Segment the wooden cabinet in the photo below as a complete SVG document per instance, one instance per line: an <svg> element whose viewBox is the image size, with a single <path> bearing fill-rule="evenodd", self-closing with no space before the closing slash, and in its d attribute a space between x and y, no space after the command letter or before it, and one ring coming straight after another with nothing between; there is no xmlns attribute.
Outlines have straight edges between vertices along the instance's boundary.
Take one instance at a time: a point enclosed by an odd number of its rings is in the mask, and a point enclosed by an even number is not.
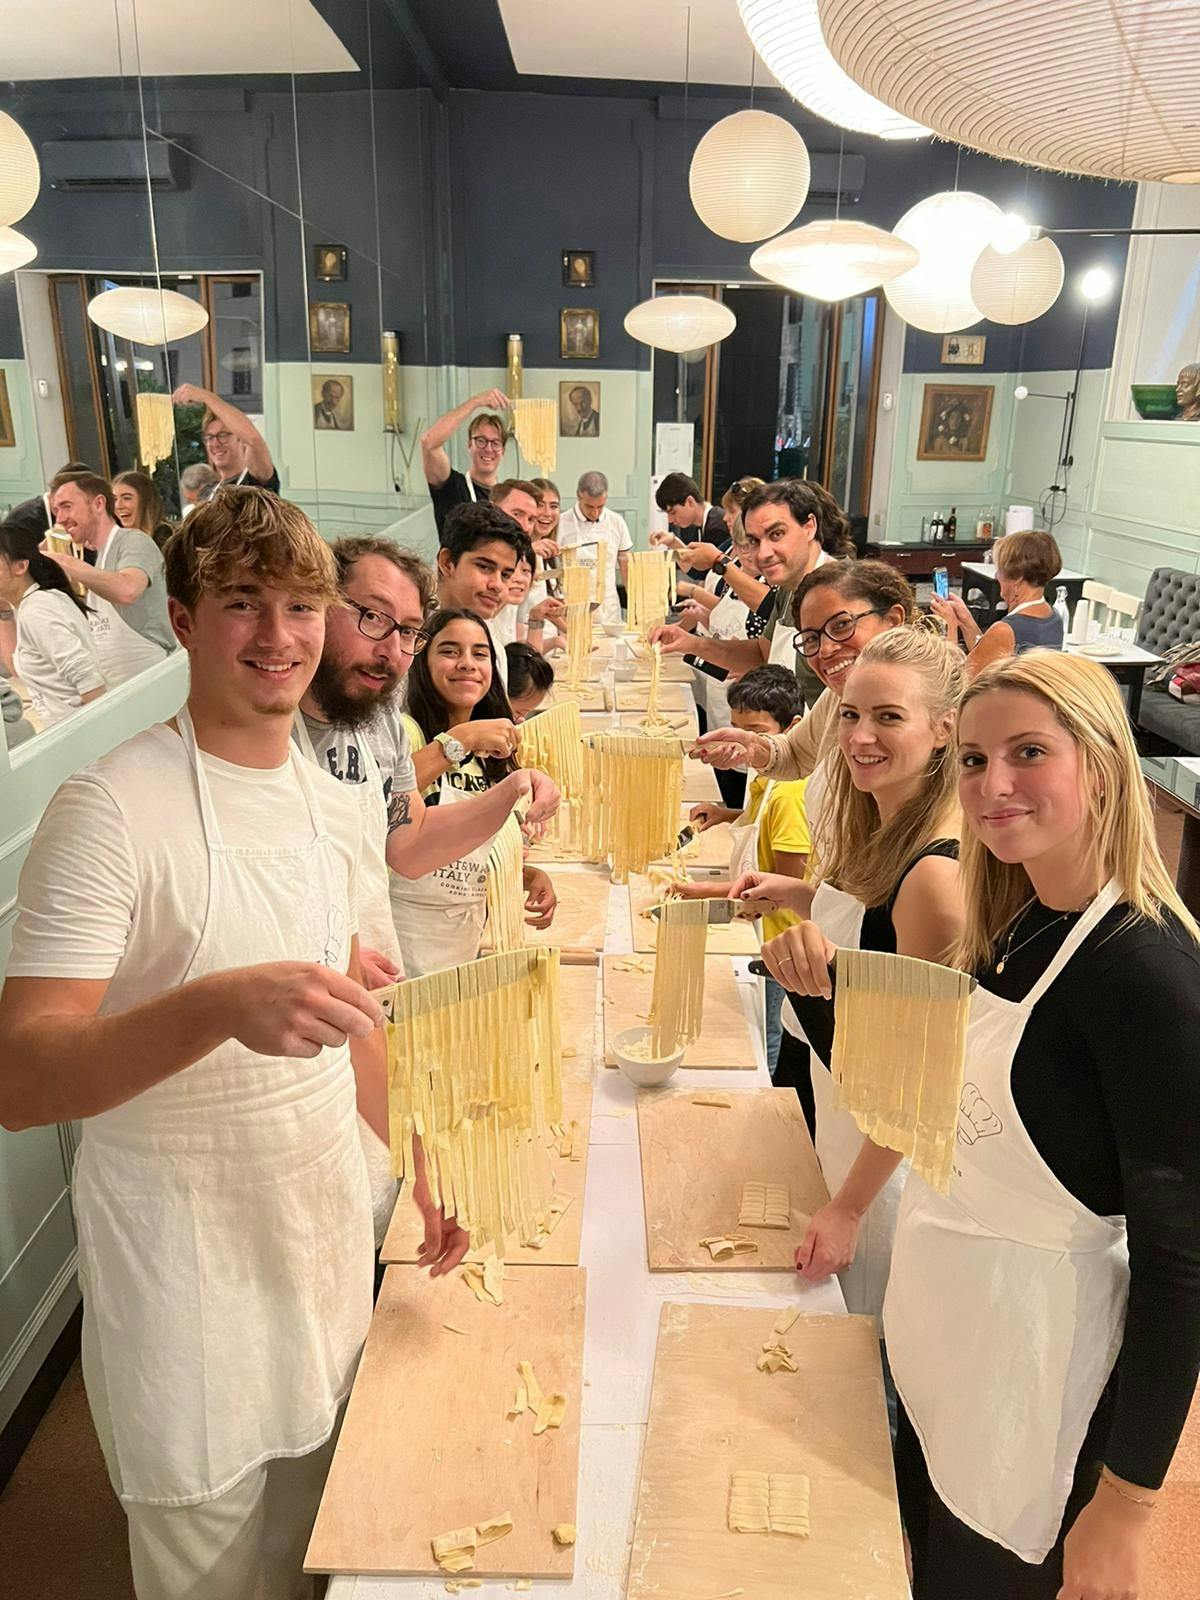
<svg viewBox="0 0 1200 1600"><path fill-rule="evenodd" d="M973 540L968 542L961 541L929 543L920 542L888 544L883 543L876 546L877 558L896 568L912 581L931 579L935 567L946 567L951 583L958 583L962 576L962 562L967 561L982 562L991 544Z"/></svg>

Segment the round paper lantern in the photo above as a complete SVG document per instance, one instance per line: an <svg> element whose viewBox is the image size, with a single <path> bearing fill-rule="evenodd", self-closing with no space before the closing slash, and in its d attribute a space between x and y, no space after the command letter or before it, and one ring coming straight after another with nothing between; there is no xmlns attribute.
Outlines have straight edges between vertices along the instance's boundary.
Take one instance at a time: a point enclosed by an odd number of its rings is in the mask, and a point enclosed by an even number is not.
<svg viewBox="0 0 1200 1600"><path fill-rule="evenodd" d="M758 55L788 93L802 105L838 126L888 139L911 139L926 136L931 129L895 112L872 95L864 92L835 62L822 37L817 0L738 0L740 16Z"/></svg>
<svg viewBox="0 0 1200 1600"><path fill-rule="evenodd" d="M1061 293L1065 272L1062 254L1050 238L1028 242L1012 253L1003 254L993 246L986 247L978 257L970 278L970 296L986 318L994 322L1009 325L1024 324L1041 316L1053 306Z"/></svg>
<svg viewBox="0 0 1200 1600"><path fill-rule="evenodd" d="M1098 303L1108 298L1112 292L1115 282L1114 276L1107 268L1098 266L1087 270L1078 281L1078 290L1083 299L1091 303Z"/></svg>
<svg viewBox="0 0 1200 1600"><path fill-rule="evenodd" d="M35 244L22 234L10 227L4 226L0 228L0 275L21 268L36 257L38 252Z"/></svg>
<svg viewBox="0 0 1200 1600"><path fill-rule="evenodd" d="M919 260L918 249L884 230L854 220L831 220L812 223L768 241L752 254L749 264L757 274L794 292L828 301L835 301L866 292L915 267Z"/></svg>
<svg viewBox="0 0 1200 1600"><path fill-rule="evenodd" d="M175 291L149 287L122 287L103 292L92 299L87 308L90 319L105 330L135 343L157 345L175 342L199 332L209 321L209 315L200 304Z"/></svg>
<svg viewBox="0 0 1200 1600"><path fill-rule="evenodd" d="M625 331L633 338L652 347L682 355L709 346L726 338L736 328L736 318L730 307L705 296L682 294L658 296L642 302L633 308L624 319Z"/></svg>
<svg viewBox="0 0 1200 1600"><path fill-rule="evenodd" d="M689 191L695 211L710 230L724 238L741 242L763 240L787 227L804 205L810 182L810 159L799 131L781 117L759 110L743 110L722 119L703 135L693 155L689 175Z"/></svg>
<svg viewBox="0 0 1200 1600"><path fill-rule="evenodd" d="M1194 0L1045 0L1016 6L1012 0L972 0L971 5L947 5L944 0L819 0L820 27L832 56L858 85L902 114L925 122L940 135L989 154L1056 170L1127 180L1200 183L1200 118L1196 113L1196 87L1200 71L1200 32Z"/></svg>
<svg viewBox="0 0 1200 1600"><path fill-rule="evenodd" d="M0 226L17 222L31 209L37 198L40 185L40 168L35 149L28 137L14 119L6 113L0 111Z"/></svg>
<svg viewBox="0 0 1200 1600"><path fill-rule="evenodd" d="M894 233L917 249L921 258L917 266L883 286L889 304L906 323L930 333L959 332L981 319L982 314L970 294L970 276L980 252L987 246L1001 216L999 208L985 197L966 191L946 191L932 196L912 207L896 225Z"/></svg>

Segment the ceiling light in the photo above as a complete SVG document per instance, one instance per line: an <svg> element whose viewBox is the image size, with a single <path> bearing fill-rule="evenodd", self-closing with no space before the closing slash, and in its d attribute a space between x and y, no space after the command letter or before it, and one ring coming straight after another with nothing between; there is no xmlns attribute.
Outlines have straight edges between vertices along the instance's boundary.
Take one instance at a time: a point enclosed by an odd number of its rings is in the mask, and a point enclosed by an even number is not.
<svg viewBox="0 0 1200 1600"><path fill-rule="evenodd" d="M1010 211L1002 214L990 240L991 248L1002 255L1014 252L1029 241L1031 237L1030 225L1018 213Z"/></svg>
<svg viewBox="0 0 1200 1600"><path fill-rule="evenodd" d="M1057 170L1125 180L1192 182L1200 181L1200 122L1195 107L1200 41L1194 0L1045 0L1015 6L1011 0L980 0L948 6L944 0L819 0L820 25L831 55L857 85L900 113L927 123L942 136L996 156Z"/></svg>
<svg viewBox="0 0 1200 1600"><path fill-rule="evenodd" d="M40 186L40 169L35 149L28 137L14 119L6 113L0 111L0 225L12 224L21 219L34 206Z"/></svg>
<svg viewBox="0 0 1200 1600"><path fill-rule="evenodd" d="M810 159L801 134L788 122L774 114L757 110L742 110L720 120L699 140L689 170L689 191L695 211L710 230L721 237L740 242L760 241L786 228L805 204L810 184Z"/></svg>
<svg viewBox="0 0 1200 1600"><path fill-rule="evenodd" d="M38 252L35 244L16 230L7 226L0 226L0 274L16 270L26 265L36 257Z"/></svg>
<svg viewBox="0 0 1200 1600"><path fill-rule="evenodd" d="M1080 278L1077 285L1080 294L1084 300L1090 303L1097 303L1106 299L1111 295L1115 282L1114 276L1106 267L1098 266L1087 270Z"/></svg>
<svg viewBox="0 0 1200 1600"><path fill-rule="evenodd" d="M916 266L919 260L917 248L894 235L865 223L851 220L830 220L811 223L762 244L750 257L751 268L765 278L796 293L830 302L869 291Z"/></svg>
<svg viewBox="0 0 1200 1600"><path fill-rule="evenodd" d="M1011 325L1028 323L1047 312L1058 299L1063 284L1065 271L1061 253L1051 239L1043 238L1025 244L1011 253L1003 254L993 245L985 248L977 259L970 278L970 296L986 318L994 322Z"/></svg>
<svg viewBox="0 0 1200 1600"><path fill-rule="evenodd" d="M736 328L736 318L729 306L705 296L683 294L654 297L637 305L624 318L625 331L633 338L652 347L679 354L684 354L705 348L726 338Z"/></svg>
<svg viewBox="0 0 1200 1600"><path fill-rule="evenodd" d="M888 139L911 139L926 136L931 129L895 112L862 89L835 63L822 36L817 0L737 0L742 21L758 55L788 93L801 104L838 126Z"/></svg>
<svg viewBox="0 0 1200 1600"><path fill-rule="evenodd" d="M208 313L199 303L174 291L150 287L124 287L108 290L94 297L87 306L89 319L107 331L138 344L155 345L170 344L199 332L209 321Z"/></svg>
<svg viewBox="0 0 1200 1600"><path fill-rule="evenodd" d="M945 191L929 197L911 208L895 226L894 233L917 249L921 258L917 266L883 286L889 304L909 325L934 333L958 332L981 320L982 313L970 294L970 278L977 259L991 239L1001 215L994 203L969 191Z"/></svg>
<svg viewBox="0 0 1200 1600"><path fill-rule="evenodd" d="M1029 391L1026 385L1022 384L1015 387L1014 392L1014 399L1018 401L1022 401L1028 397Z"/></svg>

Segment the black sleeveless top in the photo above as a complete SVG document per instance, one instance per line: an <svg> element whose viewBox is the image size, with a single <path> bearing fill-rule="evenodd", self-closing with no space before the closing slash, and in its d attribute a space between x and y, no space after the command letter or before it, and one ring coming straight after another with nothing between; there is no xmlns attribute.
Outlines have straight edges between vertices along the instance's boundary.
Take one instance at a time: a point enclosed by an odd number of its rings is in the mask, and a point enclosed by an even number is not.
<svg viewBox="0 0 1200 1600"><path fill-rule="evenodd" d="M896 954L896 935L892 917L895 904L908 874L925 858L935 856L958 860L959 842L953 839L940 839L930 843L908 862L887 899L864 912L859 949ZM817 1057L827 1066L831 1058L834 1032L834 1005L831 1000L789 994L786 999Z"/></svg>

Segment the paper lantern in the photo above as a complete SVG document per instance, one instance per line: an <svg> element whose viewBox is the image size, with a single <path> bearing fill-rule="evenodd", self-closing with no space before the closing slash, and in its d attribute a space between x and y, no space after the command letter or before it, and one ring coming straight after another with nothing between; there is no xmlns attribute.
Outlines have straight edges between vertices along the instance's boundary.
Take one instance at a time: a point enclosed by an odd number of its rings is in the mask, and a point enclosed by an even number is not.
<svg viewBox="0 0 1200 1600"><path fill-rule="evenodd" d="M931 129L899 114L862 89L835 62L822 37L817 0L737 0L742 21L758 55L788 93L801 104L838 126L888 139L912 139L926 136Z"/></svg>
<svg viewBox="0 0 1200 1600"><path fill-rule="evenodd" d="M917 249L921 258L917 266L883 286L889 304L909 325L934 333L961 331L981 319L982 314L970 294L971 273L982 250L988 245L1002 215L995 203L968 191L946 191L932 196L912 207L897 223L894 232Z"/></svg>
<svg viewBox="0 0 1200 1600"><path fill-rule="evenodd" d="M881 229L853 220L832 220L811 223L770 240L751 255L750 266L757 274L794 292L833 302L868 291L915 267L920 258L914 246Z"/></svg>
<svg viewBox="0 0 1200 1600"><path fill-rule="evenodd" d="M1105 267L1098 266L1089 269L1081 275L1078 281L1078 291L1083 299L1090 303L1098 303L1108 298L1112 293L1115 283L1114 275Z"/></svg>
<svg viewBox="0 0 1200 1600"><path fill-rule="evenodd" d="M1010 0L983 0L947 5L944 0L819 0L820 25L831 54L856 84L902 114L921 120L945 137L995 156L1062 171L1128 180L1200 183L1200 118L1196 113L1196 86L1200 68L1200 32L1194 0L1052 0L1016 5Z"/></svg>
<svg viewBox="0 0 1200 1600"><path fill-rule="evenodd" d="M705 296L682 294L658 296L642 302L633 308L624 319L625 330L633 338L652 347L679 354L684 354L705 348L726 338L736 328L736 318L729 306Z"/></svg>
<svg viewBox="0 0 1200 1600"><path fill-rule="evenodd" d="M40 186L40 167L34 146L16 121L6 113L0 111L0 225L9 225L19 220L34 206Z"/></svg>
<svg viewBox="0 0 1200 1600"><path fill-rule="evenodd" d="M986 318L994 322L1011 325L1028 323L1047 312L1058 298L1062 288L1065 270L1062 254L1050 238L1028 242L1012 253L1003 254L993 246L986 247L977 259L970 278L970 296Z"/></svg>
<svg viewBox="0 0 1200 1600"><path fill-rule="evenodd" d="M757 110L743 110L722 119L703 135L693 155L689 175L689 191L695 211L710 230L724 238L745 243L765 239L787 227L804 205L810 184L810 161L806 145L797 130L780 116Z"/></svg>
<svg viewBox="0 0 1200 1600"><path fill-rule="evenodd" d="M90 319L106 331L135 343L161 345L175 342L199 332L209 321L208 313L200 304L175 291L149 287L122 287L103 292L92 299L87 308Z"/></svg>
<svg viewBox="0 0 1200 1600"><path fill-rule="evenodd" d="M35 244L18 231L3 225L0 229L0 275L21 268L36 257L38 252Z"/></svg>

